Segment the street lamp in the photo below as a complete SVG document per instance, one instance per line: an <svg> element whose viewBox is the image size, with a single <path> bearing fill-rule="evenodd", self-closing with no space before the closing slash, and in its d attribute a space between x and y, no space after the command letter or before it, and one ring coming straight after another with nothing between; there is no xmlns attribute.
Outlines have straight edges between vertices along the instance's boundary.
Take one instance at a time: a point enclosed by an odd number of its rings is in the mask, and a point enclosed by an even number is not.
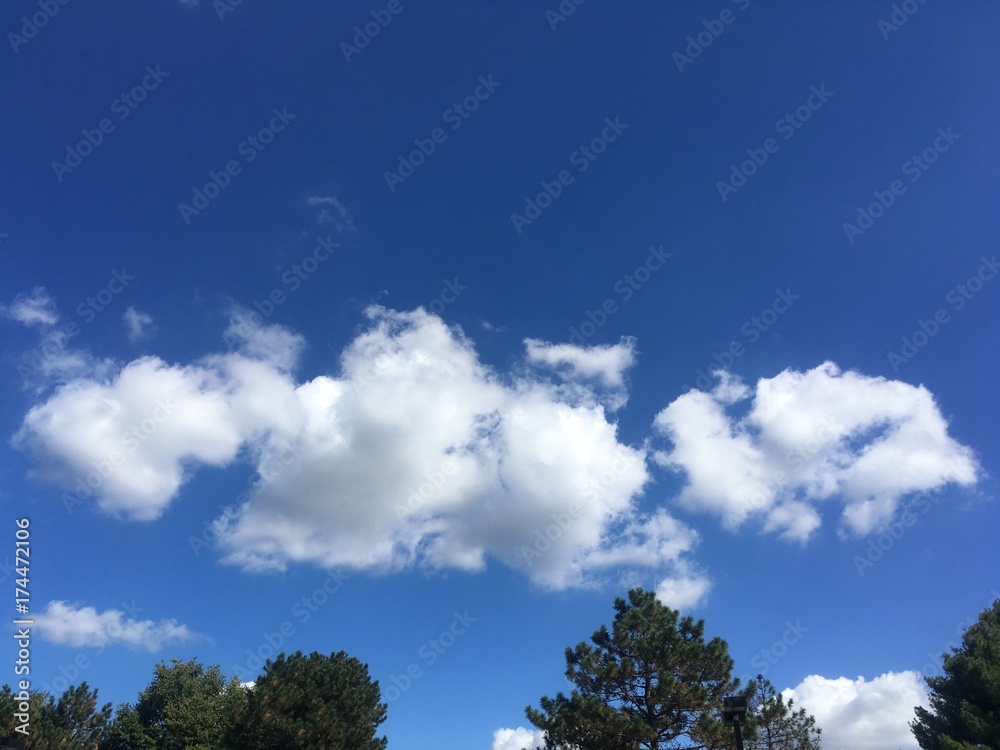
<svg viewBox="0 0 1000 750"><path fill-rule="evenodd" d="M732 696L723 698L723 719L724 723L733 725L737 746L737 750L744 750L741 726L746 721L747 709L747 700L746 696Z"/></svg>

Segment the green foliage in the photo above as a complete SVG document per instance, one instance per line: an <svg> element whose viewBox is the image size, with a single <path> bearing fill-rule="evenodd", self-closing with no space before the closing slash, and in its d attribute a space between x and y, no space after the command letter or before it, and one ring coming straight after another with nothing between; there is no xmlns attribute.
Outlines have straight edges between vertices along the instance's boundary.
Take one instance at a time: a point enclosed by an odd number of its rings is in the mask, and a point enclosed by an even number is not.
<svg viewBox="0 0 1000 750"><path fill-rule="evenodd" d="M117 709L114 720L106 733L99 750L155 750L154 741L148 734L139 720L134 707L128 704L120 704Z"/></svg>
<svg viewBox="0 0 1000 750"><path fill-rule="evenodd" d="M236 725L243 717L237 709L244 700L244 690L236 679L227 684L218 665L206 668L194 660L184 662L174 659L170 665L161 662L155 667L153 680L141 694L135 706L125 705L120 707L114 723L101 750L222 750L238 731Z"/></svg>
<svg viewBox="0 0 1000 750"><path fill-rule="evenodd" d="M616 599L611 633L603 626L592 635L592 644L582 643L566 650L566 677L576 686L568 697L560 693L554 698L542 697L539 710L527 707L527 718L546 733L548 748L576 748L580 750L638 750L642 748L728 748L733 741L732 729L721 722L722 697L737 692L740 683L730 677L733 666L726 642L717 637L705 642L704 624L659 603L654 594L637 588L630 591L628 600Z"/></svg>
<svg viewBox="0 0 1000 750"><path fill-rule="evenodd" d="M97 750L111 716L111 703L97 709L98 694L84 682L77 686L70 686L57 701L49 693L31 692L29 701L30 731L27 737L15 733L16 722L14 718L18 703L12 689L6 685L0 688L0 736L18 736L25 740L24 747L29 750Z"/></svg>
<svg viewBox="0 0 1000 750"><path fill-rule="evenodd" d="M965 632L960 646L943 655L943 675L924 678L930 690L930 710L918 707L911 729L922 750L1000 750L1000 598L980 614L978 621Z"/></svg>
<svg viewBox="0 0 1000 750"><path fill-rule="evenodd" d="M275 748L300 748L304 750L384 750L388 740L375 737L379 725L385 721L387 706L382 703L379 685L371 680L366 665L342 651L328 656L315 652L307 656L297 652L287 657L283 654L268 662L249 695L244 747L265 750Z"/></svg>
<svg viewBox="0 0 1000 750"><path fill-rule="evenodd" d="M802 708L795 709L794 700L785 701L783 696L775 691L773 685L759 674L757 679L751 683L748 689L748 708L749 718L747 730L748 738L744 747L756 750L820 750L820 730L815 725L815 719Z"/></svg>

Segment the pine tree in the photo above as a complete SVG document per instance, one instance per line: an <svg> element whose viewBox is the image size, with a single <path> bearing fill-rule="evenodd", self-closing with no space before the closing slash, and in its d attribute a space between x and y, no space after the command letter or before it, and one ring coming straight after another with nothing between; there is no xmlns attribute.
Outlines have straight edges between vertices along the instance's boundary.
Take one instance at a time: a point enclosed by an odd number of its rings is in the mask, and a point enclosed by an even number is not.
<svg viewBox="0 0 1000 750"><path fill-rule="evenodd" d="M299 652L289 655L279 654L273 661L269 660L250 692L244 747L271 750L278 748L309 750L385 750L387 739L375 737L379 725L386 720L387 705L382 703L379 685L370 679L367 665L341 651L328 656L315 652L307 656Z"/></svg>
<svg viewBox="0 0 1000 750"><path fill-rule="evenodd" d="M943 675L924 679L930 689L930 710L916 707L916 718L910 726L918 743L923 750L1000 750L1000 598L980 614L978 621L965 631L960 646L943 655Z"/></svg>
<svg viewBox="0 0 1000 750"><path fill-rule="evenodd" d="M566 676L576 686L568 697L560 693L554 698L542 697L539 709L526 708L527 719L546 733L547 748L567 747L582 750L620 750L702 748L728 748L733 741L732 729L721 722L722 697L738 692L739 682L730 678L733 665L726 642L717 637L705 642L704 624L659 603L654 594L637 588L630 591L628 601L618 598L614 605L616 612L610 633L604 625L591 636L592 645L584 642L566 650Z"/></svg>
<svg viewBox="0 0 1000 750"><path fill-rule="evenodd" d="M802 708L796 709L792 698L786 702L781 694L776 692L772 684L761 675L751 682L748 690L749 722L749 739L745 746L754 750L820 750L820 730L815 725L815 719Z"/></svg>

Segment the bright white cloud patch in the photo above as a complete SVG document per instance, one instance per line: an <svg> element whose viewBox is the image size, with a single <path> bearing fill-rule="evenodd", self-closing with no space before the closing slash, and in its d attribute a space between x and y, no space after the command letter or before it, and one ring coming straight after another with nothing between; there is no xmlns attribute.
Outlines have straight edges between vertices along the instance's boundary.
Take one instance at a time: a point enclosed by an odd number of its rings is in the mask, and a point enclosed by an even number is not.
<svg viewBox="0 0 1000 750"><path fill-rule="evenodd" d="M889 672L867 682L862 676L853 681L845 677L829 679L816 675L807 676L797 687L783 691L785 698L793 698L796 704L814 716L818 725L822 730L822 743L824 750L897 750L918 747L909 728L916 705L927 706L927 691L919 673L913 670L897 673Z"/></svg>
<svg viewBox="0 0 1000 750"><path fill-rule="evenodd" d="M248 502L218 524L225 560L250 569L281 569L294 561L390 571L417 565L430 569L482 570L490 557L524 573L540 587L563 588L642 568L679 581L676 592L691 599L691 573L685 557L697 544L697 534L662 510L642 515L634 504L648 480L645 451L622 444L589 372L568 371L558 383L529 367L506 377L481 364L469 339L423 310L400 313L371 307L371 325L342 352L340 374L299 382L291 375L304 341L281 326L257 326L238 310L226 335L235 350L181 366L149 356L126 364L108 379L76 378L29 411L14 441L37 456L40 473L82 497L91 492L103 510L143 521L159 517L198 465L223 466L242 455L253 461L261 477ZM580 362L606 355L583 348L565 355Z"/></svg>
<svg viewBox="0 0 1000 750"><path fill-rule="evenodd" d="M704 603L711 587L711 580L702 573L687 568L679 565L674 577L665 578L657 584L655 591L657 599L666 606L679 610L688 610L696 607Z"/></svg>
<svg viewBox="0 0 1000 750"><path fill-rule="evenodd" d="M532 730L521 727L515 729L503 728L495 731L491 750L533 750L544 747L544 733L539 730Z"/></svg>
<svg viewBox="0 0 1000 750"><path fill-rule="evenodd" d="M0 306L0 314L28 326L35 325L50 326L58 323L59 317L55 304L44 287L36 287L29 293L18 294L8 306Z"/></svg>
<svg viewBox="0 0 1000 750"><path fill-rule="evenodd" d="M529 361L561 369L565 367L571 377L596 378L606 386L621 387L624 383L624 372L635 363L635 339L623 338L619 344L582 347L571 344L553 344L530 338L524 341Z"/></svg>
<svg viewBox="0 0 1000 750"><path fill-rule="evenodd" d="M34 614L34 627L43 638L55 644L76 647L100 648L112 645L123 645L155 652L165 645L190 641L199 637L185 626L179 624L174 620L162 620L158 623L150 620L135 620L116 610L108 610L99 613L94 607L83 607L63 601L51 601L43 612Z"/></svg>
<svg viewBox="0 0 1000 750"><path fill-rule="evenodd" d="M754 515L763 519L764 529L804 542L821 523L816 503L836 497L843 502L842 527L863 535L890 521L904 495L935 489L951 482L971 486L980 470L972 451L948 436L947 424L930 393L924 387L842 371L829 362L807 372L786 371L772 378L761 379L752 391L727 373L720 373L720 383L712 393L690 390L656 416L655 429L673 442L672 449L654 454L658 464L687 474L687 484L678 498L685 507L719 514L727 528L736 529ZM727 408L752 398L748 414L741 417L730 415Z"/></svg>
<svg viewBox="0 0 1000 750"><path fill-rule="evenodd" d="M151 315L140 310L133 306L129 306L126 310L122 317L129 340L134 343L142 340L148 336L152 331L153 319Z"/></svg>

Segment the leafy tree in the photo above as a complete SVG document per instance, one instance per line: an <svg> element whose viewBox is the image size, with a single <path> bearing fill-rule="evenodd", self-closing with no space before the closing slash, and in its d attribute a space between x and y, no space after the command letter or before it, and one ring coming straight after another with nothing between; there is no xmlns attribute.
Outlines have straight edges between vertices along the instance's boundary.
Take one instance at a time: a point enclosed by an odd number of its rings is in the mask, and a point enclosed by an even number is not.
<svg viewBox="0 0 1000 750"><path fill-rule="evenodd" d="M792 699L786 701L762 675L758 675L757 679L751 682L748 691L748 730L749 740L745 743L747 747L756 750L820 750L820 731L815 725L815 719L802 708L796 710Z"/></svg>
<svg viewBox="0 0 1000 750"><path fill-rule="evenodd" d="M930 710L917 706L915 719L909 726L922 750L1000 750L1000 598L979 615L978 621L964 632L960 646L943 655L943 675L924 678L930 690Z"/></svg>
<svg viewBox="0 0 1000 750"><path fill-rule="evenodd" d="M539 710L527 707L527 718L546 734L546 748L572 748L582 750L619 750L703 748L729 748L734 741L732 729L721 722L722 697L738 691L740 681L730 678L733 665L726 642L717 637L705 642L704 624L659 603L653 593L636 588L629 592L627 601L617 598L611 633L603 626L592 635L592 645L584 642L566 650L566 677L576 686L568 697L559 692L555 698L542 697Z"/></svg>
<svg viewBox="0 0 1000 750"><path fill-rule="evenodd" d="M274 661L269 660L250 692L245 729L244 747L265 750L276 748L298 748L304 750L385 750L387 739L375 737L379 725L385 721L387 706L382 702L379 684L370 680L367 665L341 651L327 656L314 651L308 657L299 652L289 655L279 654Z"/></svg>
<svg viewBox="0 0 1000 750"><path fill-rule="evenodd" d="M154 742L140 722L134 707L128 704L121 704L117 709L114 720L109 727L100 746L100 750L155 750Z"/></svg>
<svg viewBox="0 0 1000 750"><path fill-rule="evenodd" d="M184 662L174 659L170 666L161 661L155 668L153 680L141 693L135 706L125 705L120 708L102 750L221 750L236 731L235 724L243 718L234 708L240 704L239 692L244 691L236 678L227 684L218 665L206 668L195 660Z"/></svg>

